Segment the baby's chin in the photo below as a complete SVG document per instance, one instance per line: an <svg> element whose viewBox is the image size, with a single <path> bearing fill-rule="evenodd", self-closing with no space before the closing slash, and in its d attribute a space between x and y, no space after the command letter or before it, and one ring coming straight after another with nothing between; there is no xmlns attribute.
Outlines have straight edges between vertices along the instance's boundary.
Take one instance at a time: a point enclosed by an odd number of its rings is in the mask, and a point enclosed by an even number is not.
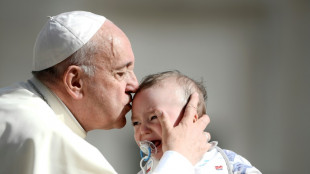
<svg viewBox="0 0 310 174"><path fill-rule="evenodd" d="M152 153L152 157L158 161L162 158L163 154L162 150L160 149L155 155L153 154Z"/></svg>

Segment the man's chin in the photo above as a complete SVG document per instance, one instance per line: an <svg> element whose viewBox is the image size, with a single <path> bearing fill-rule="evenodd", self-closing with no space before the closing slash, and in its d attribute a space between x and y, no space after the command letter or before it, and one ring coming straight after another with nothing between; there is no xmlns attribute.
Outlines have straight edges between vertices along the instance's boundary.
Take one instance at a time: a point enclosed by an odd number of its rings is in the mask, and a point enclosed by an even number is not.
<svg viewBox="0 0 310 174"><path fill-rule="evenodd" d="M122 117L122 119L118 120L119 121L115 124L114 128L119 129L123 128L126 124L127 120L126 122L126 117L124 117L126 116Z"/></svg>
<svg viewBox="0 0 310 174"><path fill-rule="evenodd" d="M126 122L126 115L131 109L130 105L126 105L123 109L118 118L117 122L114 123L113 128L118 129L119 129L123 128L126 124L127 120Z"/></svg>
<svg viewBox="0 0 310 174"><path fill-rule="evenodd" d="M125 124L126 126L126 121L124 124L120 125L117 127L115 128L118 129L124 128Z"/></svg>

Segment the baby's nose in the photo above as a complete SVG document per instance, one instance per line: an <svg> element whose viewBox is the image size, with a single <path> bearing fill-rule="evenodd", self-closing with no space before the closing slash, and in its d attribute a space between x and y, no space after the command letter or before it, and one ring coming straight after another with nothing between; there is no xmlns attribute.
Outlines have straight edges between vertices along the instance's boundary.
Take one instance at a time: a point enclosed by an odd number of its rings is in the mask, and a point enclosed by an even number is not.
<svg viewBox="0 0 310 174"><path fill-rule="evenodd" d="M151 133L151 129L148 129L150 128L146 125L144 124L142 125L141 126L140 132L142 135L145 134Z"/></svg>

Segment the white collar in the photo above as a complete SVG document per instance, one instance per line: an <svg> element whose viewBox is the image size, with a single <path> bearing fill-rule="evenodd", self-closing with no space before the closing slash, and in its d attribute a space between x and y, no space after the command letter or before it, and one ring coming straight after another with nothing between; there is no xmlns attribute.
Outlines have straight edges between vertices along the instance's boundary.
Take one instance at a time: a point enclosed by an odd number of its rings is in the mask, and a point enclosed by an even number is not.
<svg viewBox="0 0 310 174"><path fill-rule="evenodd" d="M62 101L58 97L55 93L54 93L47 87L37 79L33 77L29 80L34 86L39 94L42 98L51 108L55 113L55 115L75 133L81 137L84 138L86 137L86 132L79 123L73 115Z"/></svg>

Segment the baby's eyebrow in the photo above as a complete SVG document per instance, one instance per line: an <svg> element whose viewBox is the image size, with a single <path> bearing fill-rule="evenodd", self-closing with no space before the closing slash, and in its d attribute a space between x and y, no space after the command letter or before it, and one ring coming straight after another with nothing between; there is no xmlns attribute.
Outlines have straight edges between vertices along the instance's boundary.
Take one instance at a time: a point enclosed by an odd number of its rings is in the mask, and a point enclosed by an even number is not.
<svg viewBox="0 0 310 174"><path fill-rule="evenodd" d="M155 113L155 109L153 108L149 108L147 112L142 114L144 115L141 117L146 117L148 115L157 115ZM132 113L131 120L132 121L138 119L138 117L133 114Z"/></svg>
<svg viewBox="0 0 310 174"><path fill-rule="evenodd" d="M154 108L150 108L147 112L148 115L157 115L155 113L156 109Z"/></svg>

